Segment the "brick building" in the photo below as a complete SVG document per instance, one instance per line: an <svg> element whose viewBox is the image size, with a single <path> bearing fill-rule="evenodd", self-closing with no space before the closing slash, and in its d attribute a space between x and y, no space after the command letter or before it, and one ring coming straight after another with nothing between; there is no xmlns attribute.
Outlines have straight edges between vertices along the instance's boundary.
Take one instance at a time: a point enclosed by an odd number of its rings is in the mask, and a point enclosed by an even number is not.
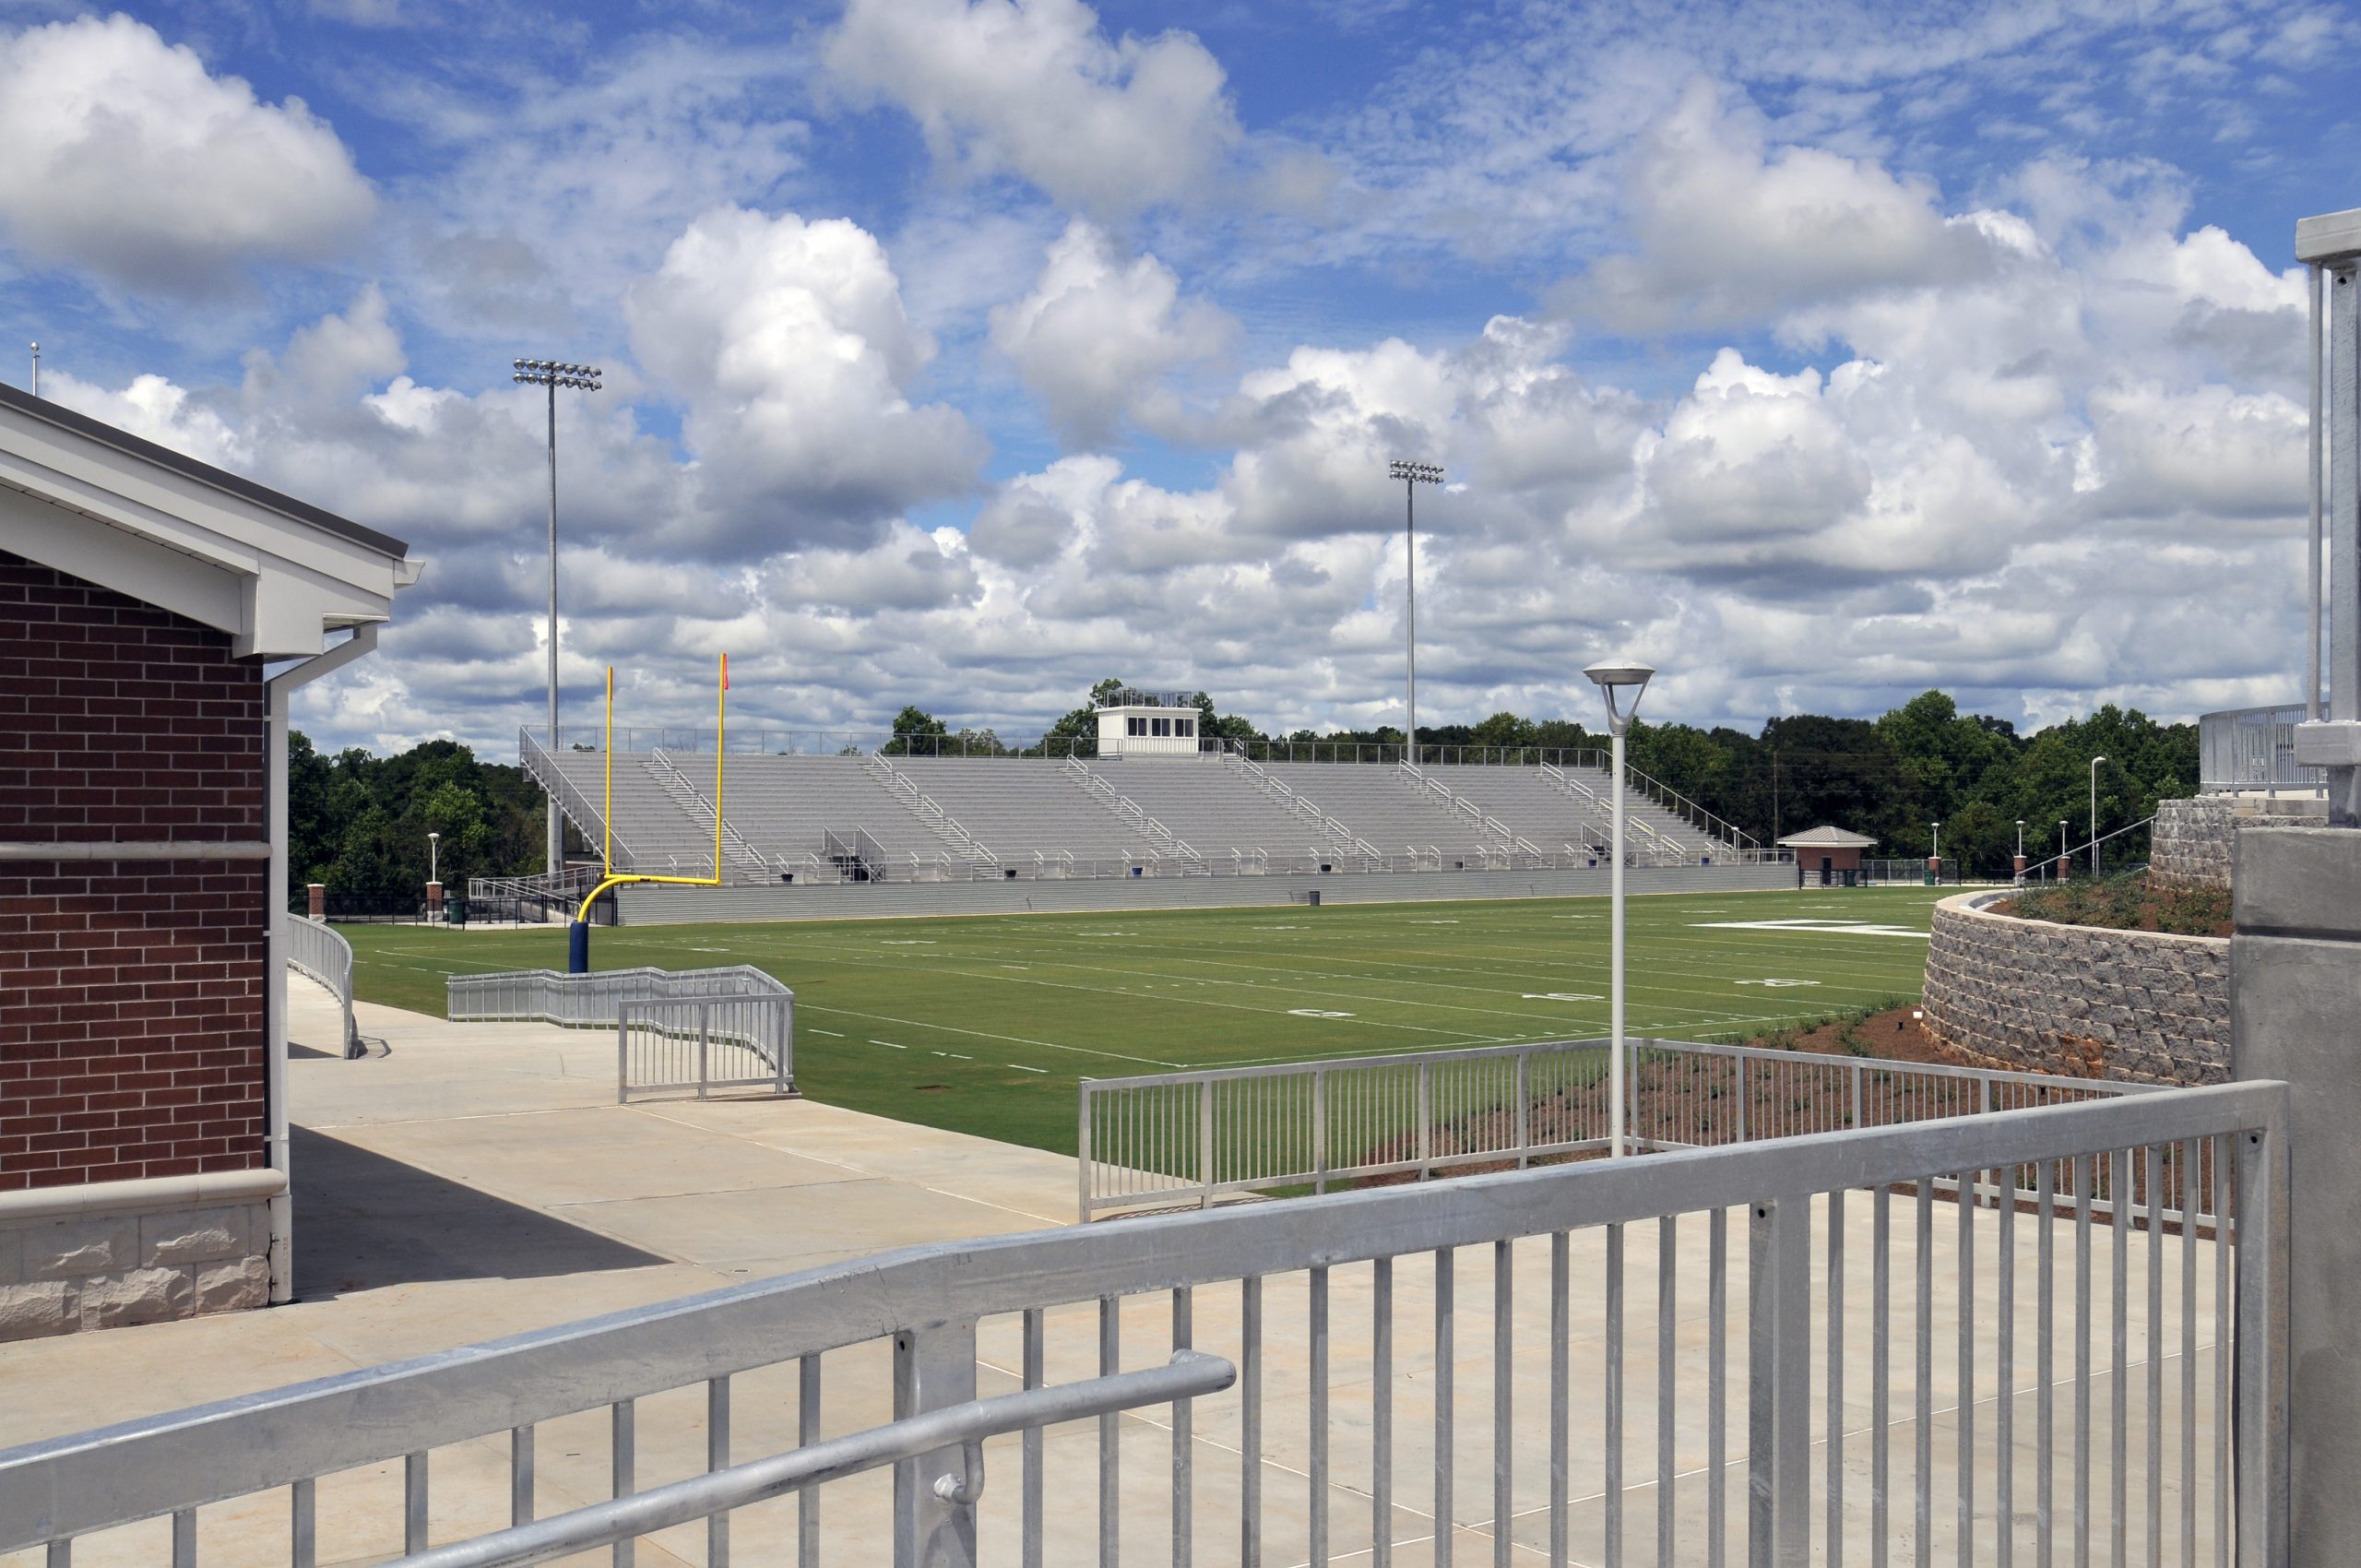
<svg viewBox="0 0 2361 1568"><path fill-rule="evenodd" d="M0 1339L248 1306L287 1298L291 1251L285 1099L285 722L291 689L371 649L397 590L416 577L402 542L9 387L0 386Z"/></svg>

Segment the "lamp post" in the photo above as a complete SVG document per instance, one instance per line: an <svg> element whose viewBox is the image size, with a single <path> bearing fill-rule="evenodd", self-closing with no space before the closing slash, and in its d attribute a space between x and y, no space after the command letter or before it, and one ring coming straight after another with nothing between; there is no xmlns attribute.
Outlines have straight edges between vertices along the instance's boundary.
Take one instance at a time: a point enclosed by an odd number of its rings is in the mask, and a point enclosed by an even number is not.
<svg viewBox="0 0 2361 1568"><path fill-rule="evenodd" d="M519 359L513 361L513 382L548 388L548 467L550 482L548 621L548 744L553 755L558 746L559 698L558 616L558 535L555 391L561 386L593 391L601 390L601 371L597 367L542 360ZM563 873L563 818L555 792L549 793L547 806L547 873L553 877Z"/></svg>
<svg viewBox="0 0 2361 1568"><path fill-rule="evenodd" d="M1587 668L1584 673L1599 687L1607 705L1610 729L1613 779L1610 888L1611 898L1610 940L1610 1154L1618 1158L1625 1153L1625 887L1624 849L1626 815L1625 748L1627 730L1655 669L1632 659L1603 660ZM1619 694L1627 692L1629 700L1619 705Z"/></svg>
<svg viewBox="0 0 2361 1568"><path fill-rule="evenodd" d="M2017 842L2013 871L2013 880L2020 885L2023 883L2026 865L2024 852L2024 830L2027 825L2023 819L2017 819L2015 825L2017 831Z"/></svg>
<svg viewBox="0 0 2361 1568"><path fill-rule="evenodd" d="M2108 760L2104 754L2093 756L2090 765L2090 840L2092 874L2095 877L2099 871L2099 858L2096 809L2096 775L2099 766Z"/></svg>
<svg viewBox="0 0 2361 1568"><path fill-rule="evenodd" d="M439 882L439 832L430 831L428 835L430 842L430 882Z"/></svg>
<svg viewBox="0 0 2361 1568"><path fill-rule="evenodd" d="M2069 822L2062 818L2058 824L2060 834L2059 839L2060 852L2058 861L2057 876L2061 879L2070 874L2070 866L2067 860Z"/></svg>
<svg viewBox="0 0 2361 1568"><path fill-rule="evenodd" d="M1930 825L1932 835L1932 846L1930 857L1936 883L1940 885L1940 821Z"/></svg>
<svg viewBox="0 0 2361 1568"><path fill-rule="evenodd" d="M1416 766L1417 753L1415 633L1415 491L1418 483L1441 484L1444 473L1440 465L1395 459L1389 466L1389 477L1406 483L1406 619L1407 659L1407 725L1406 729L1405 760Z"/></svg>

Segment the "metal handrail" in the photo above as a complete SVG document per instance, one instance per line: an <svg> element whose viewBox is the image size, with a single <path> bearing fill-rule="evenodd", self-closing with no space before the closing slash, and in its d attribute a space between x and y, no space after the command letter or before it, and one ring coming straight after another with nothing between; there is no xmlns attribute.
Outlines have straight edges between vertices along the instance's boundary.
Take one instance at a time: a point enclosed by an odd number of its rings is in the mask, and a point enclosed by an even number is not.
<svg viewBox="0 0 2361 1568"><path fill-rule="evenodd" d="M635 853L623 837L604 821L604 814L564 774L552 756L528 731L519 729L519 763L544 790L556 797L562 809L587 837L596 837L603 826L609 835L615 864L628 867L636 864Z"/></svg>
<svg viewBox="0 0 2361 1568"><path fill-rule="evenodd" d="M1186 1348L1174 1351L1168 1364L947 1407L488 1535L399 1559L395 1568L514 1568L632 1538L953 1447L963 1449L962 1476L943 1475L932 1482L936 1496L973 1503L983 1491L982 1442L991 1437L1221 1393L1235 1384L1238 1368L1226 1359Z"/></svg>
<svg viewBox="0 0 2361 1568"><path fill-rule="evenodd" d="M363 1054L355 1021L352 974L354 956L348 940L326 923L304 917L289 917L286 963L328 989L339 1001L342 1017L342 1052L349 1060Z"/></svg>
<svg viewBox="0 0 2361 1568"><path fill-rule="evenodd" d="M1610 1040L1594 1038L1081 1079L1077 1096L1077 1218L1192 1204L1204 1207L1227 1195L1394 1175L1426 1178L1458 1168L1560 1158L1608 1146L1596 1119L1570 1117L1545 1137L1535 1127L1544 1102L1574 1087L1597 1089ZM1626 1041L1635 1062L1707 1058L1730 1063L1725 1099L1670 1093L1682 1136L1630 1136L1640 1150L1751 1143L1828 1132L1791 1115L1750 1115L1753 1094L1805 1075L1844 1075L1844 1124L1913 1123L2016 1108L2010 1100L2105 1098L2159 1092L2154 1084L1641 1037ZM1514 1135L1451 1152L1438 1147L1450 1118L1508 1115ZM1661 1123L1635 1075L1630 1125ZM1290 1080L1302 1090L1225 1094L1224 1086ZM1391 1158L1369 1158L1385 1143L1356 1149L1352 1136L1385 1134L1398 1146Z"/></svg>
<svg viewBox="0 0 2361 1568"><path fill-rule="evenodd" d="M2237 1291L2217 1299L2236 1313L2238 1527L2269 1540L2284 1526L2284 1463L2268 1413L2285 1390L2284 1305L2286 1083L2247 1081L1948 1121L1491 1175L1429 1187L1369 1189L1296 1204L1261 1205L911 1247L0 1451L0 1551L38 1546L166 1515L188 1521L191 1561L198 1507L390 1459L431 1451L606 1406L621 1412L630 1401L882 1339L974 1362L977 1322L1023 1312L1032 1331L1049 1307L1120 1299L1702 1213L1743 1210L1755 1227L1754 1289L1809 1307L1812 1274L1802 1201L1815 1194L1882 1190L1951 1172L2000 1171L2236 1135L2238 1217L2265 1239L2236 1249ZM1797 1442L1752 1443L1743 1461L1754 1496L1775 1498L1774 1525L1796 1539L1811 1445L1798 1426ZM1755 1354L1779 1354L1778 1408L1801 1417L1811 1313L1758 1312ZM1758 1419L1773 1386L1758 1371L1746 1396Z"/></svg>
<svg viewBox="0 0 2361 1568"><path fill-rule="evenodd" d="M2030 881L2044 867L2061 864L2070 874L2075 863L2093 850L2120 837L2152 826L2156 818L2152 814L2056 855L2035 861L2029 861L2025 871L2017 880L2021 882Z"/></svg>

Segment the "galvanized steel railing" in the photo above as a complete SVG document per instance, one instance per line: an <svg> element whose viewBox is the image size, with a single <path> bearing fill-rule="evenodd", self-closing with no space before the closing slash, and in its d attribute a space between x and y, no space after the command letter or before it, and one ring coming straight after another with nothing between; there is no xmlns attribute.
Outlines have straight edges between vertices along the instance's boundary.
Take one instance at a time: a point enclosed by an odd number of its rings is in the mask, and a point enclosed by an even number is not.
<svg viewBox="0 0 2361 1568"><path fill-rule="evenodd" d="M1428 1178L1457 1170L1515 1167L1609 1147L1608 1041L1595 1039L1082 1080L1078 1121L1079 1218L1133 1209L1208 1206L1224 1194L1327 1189L1336 1182ZM2002 1071L1650 1039L1632 1041L1626 1129L1632 1146L1643 1150L1716 1146L2148 1092L2148 1086Z"/></svg>
<svg viewBox="0 0 2361 1568"><path fill-rule="evenodd" d="M446 1016L454 1022L542 1022L568 1028L615 1028L618 1034L618 1099L626 1104L635 1095L694 1090L700 1098L716 1087L773 1087L777 1093L793 1093L793 992L766 972L748 965L681 971L642 968L570 974L551 970L505 971L446 977ZM762 1063L759 1074L748 1063L750 1056Z"/></svg>
<svg viewBox="0 0 2361 1568"><path fill-rule="evenodd" d="M769 974L750 965L676 971L649 967L605 970L577 976L547 969L450 975L446 980L446 1016L452 1021L540 1021L568 1028L609 1028L617 1023L621 1003L629 1000L731 996L789 996L793 992Z"/></svg>
<svg viewBox="0 0 2361 1568"><path fill-rule="evenodd" d="M362 1054L353 1012L352 951L347 940L326 923L291 914L286 920L286 962L329 990L339 1001L342 1017L341 1051L348 1059Z"/></svg>
<svg viewBox="0 0 2361 1568"><path fill-rule="evenodd" d="M2284 790L2310 793L2325 788L2325 768L2296 764L2294 754L2294 728L2307 718L2304 705L2297 703L2202 714L2199 719L2199 789L2203 794L2251 790Z"/></svg>
<svg viewBox="0 0 2361 1568"><path fill-rule="evenodd" d="M1986 1560L2280 1561L2289 1516L2284 1433L2285 1085L2254 1082L1578 1165L912 1248L0 1453L0 1550L48 1545L54 1568L77 1554L295 1562L444 1552L424 1562L533 1562L514 1530L556 1504L552 1551L662 1525L658 1545L707 1562L940 1564L1151 1562L1327 1562L1340 1554L1449 1563L1455 1544L1494 1560L1752 1562ZM1137 1384L1177 1351L1234 1360L1237 1383ZM823 1485L847 1431L889 1470ZM749 1507L748 1470L765 1465L790 1494ZM1071 1406L1014 1408L1007 1396L1055 1387ZM1117 1413L1144 1396L1170 1400L1150 1423ZM603 1504L646 1495L666 1503L647 1516ZM1938 1212L1937 1180L1975 1197ZM2100 1195L2147 1200L2102 1217Z"/></svg>
<svg viewBox="0 0 2361 1568"><path fill-rule="evenodd" d="M718 1089L767 1088L779 1095L794 1094L791 994L623 999L618 1008L618 1102L629 1103L635 1098L693 1092L700 1100Z"/></svg>

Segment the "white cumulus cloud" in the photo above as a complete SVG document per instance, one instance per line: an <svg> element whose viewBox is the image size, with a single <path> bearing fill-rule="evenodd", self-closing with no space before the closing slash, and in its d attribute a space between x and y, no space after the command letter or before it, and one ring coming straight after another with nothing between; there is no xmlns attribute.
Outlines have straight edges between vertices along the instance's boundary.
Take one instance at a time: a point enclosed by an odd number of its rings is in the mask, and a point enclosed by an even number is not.
<svg viewBox="0 0 2361 1568"><path fill-rule="evenodd" d="M1240 137L1220 65L1192 35L1175 30L1149 38L1107 38L1094 11L1079 0L852 0L826 48L827 63L848 91L899 105L916 119L935 155L979 173L1014 173L1062 201L1105 216L1130 212L1190 196Z"/></svg>
<svg viewBox="0 0 2361 1568"><path fill-rule="evenodd" d="M211 75L194 51L168 44L148 26L120 15L48 24L0 40L0 222L10 245L36 263L80 267L113 283L145 291L191 294L218 288L255 260L318 260L350 245L374 213L374 197L337 134L294 98L277 105L261 102L245 80Z"/></svg>
<svg viewBox="0 0 2361 1568"><path fill-rule="evenodd" d="M855 542L910 506L963 492L974 484L984 445L962 414L946 405L913 403L908 392L935 352L932 340L908 320L891 264L877 239L848 220L805 220L727 208L703 215L670 246L659 269L633 286L625 306L639 362L685 406L684 436L699 459L700 506L693 527L673 531L758 554L808 541Z"/></svg>
<svg viewBox="0 0 2361 1568"><path fill-rule="evenodd" d="M991 342L1014 363L1062 436L1076 445L1105 441L1128 413L1152 423L1157 419L1160 379L1173 368L1215 355L1230 336L1235 325L1216 308L1200 300L1182 300L1175 273L1151 255L1126 259L1111 235L1078 217L1049 248L1041 272L1027 295L991 311Z"/></svg>

